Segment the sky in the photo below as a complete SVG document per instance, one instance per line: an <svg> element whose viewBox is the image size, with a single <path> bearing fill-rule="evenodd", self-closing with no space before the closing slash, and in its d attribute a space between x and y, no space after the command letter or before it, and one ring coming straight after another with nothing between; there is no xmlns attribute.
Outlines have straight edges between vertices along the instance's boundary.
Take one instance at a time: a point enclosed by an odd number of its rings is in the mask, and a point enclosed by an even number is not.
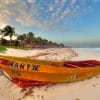
<svg viewBox="0 0 100 100"><path fill-rule="evenodd" d="M49 40L60 43L61 42L67 45L89 45L87 44L94 45L100 45L99 42L100 44L100 0L0 0L0 28L2 28L6 26L6 25L10 25L14 27L15 27L15 31L19 34L27 33L31 31L31 32L35 33L36 36L40 36Z"/></svg>

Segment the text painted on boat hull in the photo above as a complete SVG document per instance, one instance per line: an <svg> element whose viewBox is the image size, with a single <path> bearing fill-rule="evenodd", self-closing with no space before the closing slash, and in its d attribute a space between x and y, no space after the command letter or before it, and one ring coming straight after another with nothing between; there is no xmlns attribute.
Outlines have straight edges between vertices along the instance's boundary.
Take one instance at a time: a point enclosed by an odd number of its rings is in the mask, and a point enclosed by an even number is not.
<svg viewBox="0 0 100 100"><path fill-rule="evenodd" d="M39 69L40 65L34 64L30 64L24 63L13 61L9 61L8 63L8 67L19 69L28 70L39 71Z"/></svg>

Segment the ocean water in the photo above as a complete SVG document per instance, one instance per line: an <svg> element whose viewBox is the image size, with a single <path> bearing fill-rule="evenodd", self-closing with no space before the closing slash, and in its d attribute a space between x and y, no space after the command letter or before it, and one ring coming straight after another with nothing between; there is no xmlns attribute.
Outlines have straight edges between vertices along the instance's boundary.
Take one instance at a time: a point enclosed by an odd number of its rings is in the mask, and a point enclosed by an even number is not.
<svg viewBox="0 0 100 100"><path fill-rule="evenodd" d="M66 42L65 46L70 46L76 48L100 48L100 43L96 44L95 43L93 44L80 44L82 43L78 44L80 43L76 44L69 43L67 44Z"/></svg>
<svg viewBox="0 0 100 100"><path fill-rule="evenodd" d="M98 56L100 56L100 48L75 48L81 51L83 51L87 53L94 54Z"/></svg>

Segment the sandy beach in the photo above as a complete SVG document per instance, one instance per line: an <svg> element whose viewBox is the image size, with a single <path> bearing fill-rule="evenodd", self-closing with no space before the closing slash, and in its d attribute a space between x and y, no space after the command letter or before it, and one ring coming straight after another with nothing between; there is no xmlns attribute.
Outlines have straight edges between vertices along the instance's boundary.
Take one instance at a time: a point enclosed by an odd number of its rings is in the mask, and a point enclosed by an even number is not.
<svg viewBox="0 0 100 100"><path fill-rule="evenodd" d="M46 60L55 61L65 61L71 59L73 57L77 56L77 54L73 49L69 48L51 48L47 49L41 49L27 50L12 49L6 49L8 50L4 52L6 53L0 53L0 55L6 55L13 56L22 57L26 57L34 59Z"/></svg>
<svg viewBox="0 0 100 100"><path fill-rule="evenodd" d="M23 89L17 86L8 80L5 76L0 73L0 100L100 100L100 76L96 76L90 79L85 79L87 80L77 82L69 83L60 84L54 85L47 85L40 87L32 87L25 89ZM4 53L0 53L0 55L8 55L12 56L27 57L33 59L33 58L36 59L50 60L57 61L76 60L84 60L93 59L100 60L100 51L99 53L100 48L72 48L74 49L68 48L51 48L49 49L43 49L25 50L9 49Z"/></svg>

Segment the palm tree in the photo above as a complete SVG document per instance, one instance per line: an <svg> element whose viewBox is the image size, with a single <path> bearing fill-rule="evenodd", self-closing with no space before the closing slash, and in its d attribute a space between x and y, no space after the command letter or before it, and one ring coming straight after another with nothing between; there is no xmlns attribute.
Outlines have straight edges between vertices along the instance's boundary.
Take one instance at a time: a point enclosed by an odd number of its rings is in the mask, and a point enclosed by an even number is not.
<svg viewBox="0 0 100 100"><path fill-rule="evenodd" d="M35 38L34 37L35 34L33 32L29 32L27 35L27 37Z"/></svg>
<svg viewBox="0 0 100 100"><path fill-rule="evenodd" d="M27 34L26 41L27 43L31 45L31 47L34 45L35 41L35 36L33 35L36 35L32 32L30 32Z"/></svg>
<svg viewBox="0 0 100 100"><path fill-rule="evenodd" d="M42 45L42 38L41 37L37 37L35 41L37 45Z"/></svg>
<svg viewBox="0 0 100 100"><path fill-rule="evenodd" d="M5 34L3 35L5 36L9 36L10 38L10 47L12 44L12 36L15 35L15 29L9 25L6 26L0 31Z"/></svg>
<svg viewBox="0 0 100 100"><path fill-rule="evenodd" d="M18 36L18 40L24 41L26 38L26 34L23 34Z"/></svg>

